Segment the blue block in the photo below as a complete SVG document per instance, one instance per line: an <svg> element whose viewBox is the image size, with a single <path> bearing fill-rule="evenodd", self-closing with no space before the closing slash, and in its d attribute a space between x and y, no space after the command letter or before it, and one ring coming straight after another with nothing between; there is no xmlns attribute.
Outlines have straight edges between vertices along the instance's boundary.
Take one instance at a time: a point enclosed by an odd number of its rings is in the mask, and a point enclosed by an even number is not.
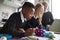
<svg viewBox="0 0 60 40"><path fill-rule="evenodd" d="M12 37L12 35L4 34L0 34L0 39L3 35L4 36L8 39L11 39Z"/></svg>

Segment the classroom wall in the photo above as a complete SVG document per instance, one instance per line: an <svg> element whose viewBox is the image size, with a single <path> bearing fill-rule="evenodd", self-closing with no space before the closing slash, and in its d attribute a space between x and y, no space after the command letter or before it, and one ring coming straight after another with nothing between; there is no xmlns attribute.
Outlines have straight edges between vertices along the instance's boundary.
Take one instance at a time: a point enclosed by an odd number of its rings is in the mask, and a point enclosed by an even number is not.
<svg viewBox="0 0 60 40"><path fill-rule="evenodd" d="M51 32L52 31L60 32L60 19L55 19L51 27L50 28Z"/></svg>
<svg viewBox="0 0 60 40"><path fill-rule="evenodd" d="M0 21L2 17L2 12L4 12L9 14L7 18L9 18L9 17L12 13L16 11L16 8L12 7L2 4L0 4Z"/></svg>

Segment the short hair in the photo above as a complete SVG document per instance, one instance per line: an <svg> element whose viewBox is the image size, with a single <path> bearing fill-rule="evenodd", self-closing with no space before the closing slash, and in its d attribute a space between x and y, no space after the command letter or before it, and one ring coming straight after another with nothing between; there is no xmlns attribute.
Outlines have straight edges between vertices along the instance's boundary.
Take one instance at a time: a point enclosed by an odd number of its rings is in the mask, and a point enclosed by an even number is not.
<svg viewBox="0 0 60 40"><path fill-rule="evenodd" d="M34 8L34 5L33 4L29 2L25 2L23 6L22 7Z"/></svg>
<svg viewBox="0 0 60 40"><path fill-rule="evenodd" d="M45 1L41 3L45 6L46 3L48 6L48 3L49 2Z"/></svg>

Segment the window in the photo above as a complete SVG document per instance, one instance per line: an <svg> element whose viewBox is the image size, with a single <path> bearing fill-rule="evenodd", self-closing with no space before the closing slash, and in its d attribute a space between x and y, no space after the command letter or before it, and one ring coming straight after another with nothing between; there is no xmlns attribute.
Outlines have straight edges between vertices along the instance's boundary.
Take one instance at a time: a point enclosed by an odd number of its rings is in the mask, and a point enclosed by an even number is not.
<svg viewBox="0 0 60 40"><path fill-rule="evenodd" d="M50 1L52 2L52 12L54 19L60 19L60 0L54 0Z"/></svg>

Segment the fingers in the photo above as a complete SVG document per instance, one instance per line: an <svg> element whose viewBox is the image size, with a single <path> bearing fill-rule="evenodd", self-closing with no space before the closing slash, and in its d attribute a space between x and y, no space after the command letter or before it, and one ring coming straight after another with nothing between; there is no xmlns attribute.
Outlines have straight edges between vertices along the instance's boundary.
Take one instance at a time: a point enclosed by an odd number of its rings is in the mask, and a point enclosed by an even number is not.
<svg viewBox="0 0 60 40"><path fill-rule="evenodd" d="M24 33L25 33L25 30L23 28L19 28L19 32Z"/></svg>

